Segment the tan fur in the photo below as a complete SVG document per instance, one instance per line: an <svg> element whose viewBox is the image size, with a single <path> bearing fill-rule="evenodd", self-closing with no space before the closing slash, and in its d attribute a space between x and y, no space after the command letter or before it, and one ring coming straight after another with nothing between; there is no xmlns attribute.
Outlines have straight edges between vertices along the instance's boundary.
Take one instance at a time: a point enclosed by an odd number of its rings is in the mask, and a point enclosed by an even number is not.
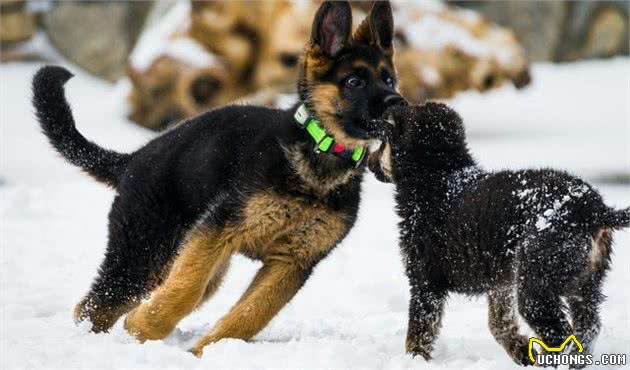
<svg viewBox="0 0 630 370"><path fill-rule="evenodd" d="M380 171L384 177L381 181L393 182L392 167L392 153L390 144L387 142L382 142L377 150L375 150L369 154L368 161L368 166L370 170L378 174Z"/></svg>
<svg viewBox="0 0 630 370"><path fill-rule="evenodd" d="M261 194L250 201L246 210L248 222L253 222L258 230L268 229L273 232L277 232L278 224L283 225L282 232L274 237L272 244L254 243L246 245L247 253L261 256L264 264L245 293L227 315L220 320L212 330L195 344L191 350L195 355L200 356L204 346L224 338L232 338L249 339L259 332L298 291L307 277L311 267L324 256L345 233L346 229L341 216L322 208L314 208L303 202L268 194Z"/></svg>
<svg viewBox="0 0 630 370"><path fill-rule="evenodd" d="M322 198L327 196L330 192L335 191L336 188L349 182L352 178L360 173L359 169L350 168L345 172L342 175L333 177L324 175L324 176L316 174L298 147L289 147L284 149L288 159L297 175L304 181L304 190L313 192Z"/></svg>
<svg viewBox="0 0 630 370"><path fill-rule="evenodd" d="M236 338L248 340L264 328L288 301L292 298L302 285L307 273L295 264L279 261L272 261L265 264L257 274L254 280L244 295L225 317L218 322L215 328L202 338L191 348L191 352L199 358L202 354L205 346L225 338Z"/></svg>
<svg viewBox="0 0 630 370"><path fill-rule="evenodd" d="M333 64L333 60L323 55L318 45L314 45L308 42L302 61L303 61L304 69L306 72L306 79L309 81L314 81L318 80L320 76L322 76L332 68Z"/></svg>
<svg viewBox="0 0 630 370"><path fill-rule="evenodd" d="M392 178L392 156L391 147L389 143L385 143L385 144L382 155L380 161L381 168L384 174L387 178L391 180Z"/></svg>
<svg viewBox="0 0 630 370"><path fill-rule="evenodd" d="M590 257L591 269L594 272L601 272L605 270L608 264L608 260L610 253L610 230L603 228L596 231L593 236L591 240L592 245Z"/></svg>
<svg viewBox="0 0 630 370"><path fill-rule="evenodd" d="M248 289L227 315L219 321L214 329L194 346L192 351L197 355L201 354L203 346L224 338L234 338L249 339L261 330L292 297L300 288L314 265L329 252L347 231L343 216L324 207L315 207L310 203L294 198L282 197L272 193L262 192L251 197L244 208L242 222L226 227L219 231L197 226L190 234L173 264L167 278L154 292L151 298L129 314L124 327L140 341L165 338L180 320L216 291L225 272L231 255L237 251L263 261L263 265Z"/></svg>

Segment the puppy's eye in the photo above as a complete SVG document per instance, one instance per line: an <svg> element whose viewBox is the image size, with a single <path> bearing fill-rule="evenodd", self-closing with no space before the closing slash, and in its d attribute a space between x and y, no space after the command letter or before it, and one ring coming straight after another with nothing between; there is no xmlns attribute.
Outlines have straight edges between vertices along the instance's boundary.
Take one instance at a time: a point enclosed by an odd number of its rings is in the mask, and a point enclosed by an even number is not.
<svg viewBox="0 0 630 370"><path fill-rule="evenodd" d="M395 84L395 82L393 78L389 77L385 78L385 82L389 87L394 88Z"/></svg>
<svg viewBox="0 0 630 370"><path fill-rule="evenodd" d="M366 84L365 80L362 79L356 76L350 76L346 81L346 86L350 88L357 89L364 88Z"/></svg>
<svg viewBox="0 0 630 370"><path fill-rule="evenodd" d="M288 53L281 53L279 57L282 64L283 65L288 68L293 67L298 64L298 57L296 54Z"/></svg>

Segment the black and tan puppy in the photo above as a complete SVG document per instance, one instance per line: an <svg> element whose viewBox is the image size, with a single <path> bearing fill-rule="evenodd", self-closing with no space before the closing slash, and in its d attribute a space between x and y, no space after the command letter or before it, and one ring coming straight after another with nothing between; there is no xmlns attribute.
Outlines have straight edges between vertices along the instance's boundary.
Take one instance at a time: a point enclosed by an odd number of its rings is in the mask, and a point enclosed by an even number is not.
<svg viewBox="0 0 630 370"><path fill-rule="evenodd" d="M447 295L452 292L474 295L487 294L489 302L489 327L495 338L516 362L524 365L531 364L528 354L528 339L519 333L516 312L520 313L530 327L550 346L556 346L574 333L588 354L600 329L599 307L603 299L601 283L609 267L613 230L630 226L630 210L617 211L605 206L601 197L589 184L566 173L547 169L491 172L484 172L471 157L466 144L464 127L459 116L445 105L429 103L422 106L394 109L386 125L375 127L386 143L370 157L370 168L382 181L392 181L396 187L397 212L400 216L400 244L411 291L408 332L406 346L408 352L429 359L439 330ZM565 308L573 320L570 324ZM567 308L561 298L566 298Z"/></svg>
<svg viewBox="0 0 630 370"><path fill-rule="evenodd" d="M112 186L118 193L109 216L109 242L104 260L90 291L75 308L75 320L91 320L95 332L107 331L121 316L129 312L125 322L126 329L140 340L165 338L180 320L214 294L227 270L232 253L240 253L263 262L251 285L226 316L191 349L200 356L204 346L224 338L249 339L259 332L301 288L315 267L347 234L355 222L360 199L368 121L378 119L388 107L405 102L397 93L393 60L393 22L389 3L376 3L370 14L352 36L351 7L345 2L324 2L314 18L311 39L304 52L298 89L302 103L286 111L249 106L230 106L200 115L165 133L132 154L122 154L104 149L87 140L77 130L62 87L72 74L59 67L44 67L33 80L34 103L41 126L52 144L65 158L98 180Z"/></svg>

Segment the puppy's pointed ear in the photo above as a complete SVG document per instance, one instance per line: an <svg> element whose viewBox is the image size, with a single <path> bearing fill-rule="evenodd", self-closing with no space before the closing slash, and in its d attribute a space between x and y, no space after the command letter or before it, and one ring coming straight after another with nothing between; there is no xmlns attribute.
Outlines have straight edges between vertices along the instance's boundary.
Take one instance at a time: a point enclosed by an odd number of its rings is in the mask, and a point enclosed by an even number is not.
<svg viewBox="0 0 630 370"><path fill-rule="evenodd" d="M325 1L320 7L314 19L311 35L311 47L317 47L324 54L330 57L334 57L345 47L349 44L352 27L352 18L351 7L347 1Z"/></svg>
<svg viewBox="0 0 630 370"><path fill-rule="evenodd" d="M375 1L370 12L370 13L353 34L353 40L357 42L380 47L387 56L392 56L394 49L393 45L394 31L394 25L391 5L389 1Z"/></svg>

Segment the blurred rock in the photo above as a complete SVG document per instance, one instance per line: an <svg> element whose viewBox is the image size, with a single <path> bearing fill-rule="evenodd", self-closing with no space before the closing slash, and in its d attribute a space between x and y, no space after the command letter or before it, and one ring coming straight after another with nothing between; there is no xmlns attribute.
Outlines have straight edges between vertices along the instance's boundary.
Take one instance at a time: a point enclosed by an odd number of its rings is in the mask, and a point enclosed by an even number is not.
<svg viewBox="0 0 630 370"><path fill-rule="evenodd" d="M397 30L396 34L397 48L396 65L399 75L401 92L409 100L415 103L421 103L428 99L439 99L450 98L458 92L472 89L483 92L496 88L510 81L516 88L521 88L529 84L530 80L528 59L524 49L510 29L496 25L478 14L469 10L457 7L397 1L393 3Z"/></svg>
<svg viewBox="0 0 630 370"><path fill-rule="evenodd" d="M568 2L568 16L563 29L563 41L559 44L555 54L555 61L567 61L587 58L608 57L620 54L628 55L628 46L630 2L626 1L618 2Z"/></svg>
<svg viewBox="0 0 630 370"><path fill-rule="evenodd" d="M28 12L25 1L19 0L0 0L0 42L3 47L10 44L27 40L33 35L36 27L34 15Z"/></svg>
<svg viewBox="0 0 630 370"><path fill-rule="evenodd" d="M70 2L62 1L43 16L43 23L51 41L64 57L93 74L110 80L114 80L121 76L124 72L128 57L139 35L152 3L151 1L133 1L127 2L111 1L88 1Z"/></svg>
<svg viewBox="0 0 630 370"><path fill-rule="evenodd" d="M190 117L215 106L223 105L245 94L234 86L234 80L230 78L228 72L223 64L215 62L202 67L164 53L156 59L146 70L139 70L130 65L126 72L131 84L131 91L129 97L130 108L129 119L149 129L160 130L184 118Z"/></svg>
<svg viewBox="0 0 630 370"><path fill-rule="evenodd" d="M459 6L475 10L501 25L513 29L527 51L528 57L533 61L551 61L558 62L597 57L607 57L615 55L628 55L628 45L630 2L624 1L453 1Z"/></svg>

